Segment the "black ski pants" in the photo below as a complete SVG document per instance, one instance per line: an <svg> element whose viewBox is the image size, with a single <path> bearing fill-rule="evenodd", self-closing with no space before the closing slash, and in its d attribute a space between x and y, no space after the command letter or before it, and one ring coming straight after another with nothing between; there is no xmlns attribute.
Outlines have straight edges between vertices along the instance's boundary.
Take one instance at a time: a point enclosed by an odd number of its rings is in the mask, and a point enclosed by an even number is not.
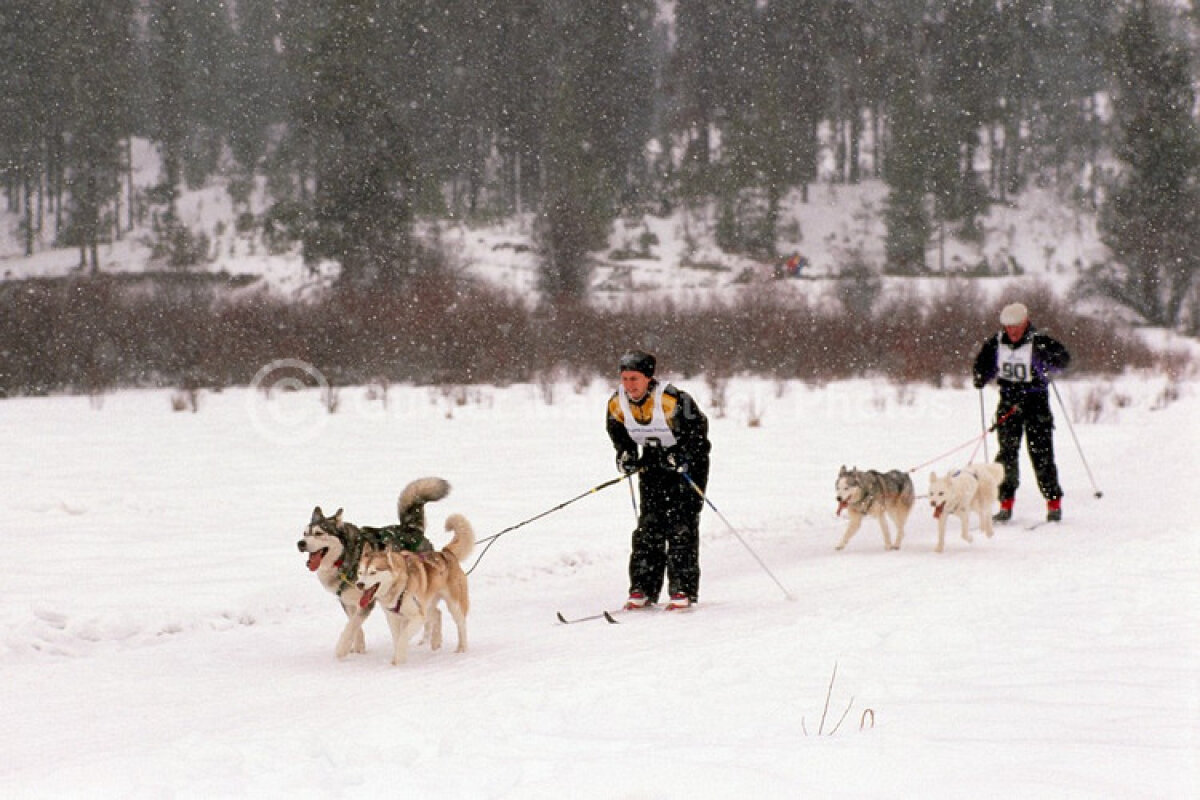
<svg viewBox="0 0 1200 800"><path fill-rule="evenodd" d="M695 602L698 598L700 576L699 553L699 521L702 500L683 475L669 471L647 470L639 478L641 503L637 527L633 533L629 565L630 593L641 592L652 602L657 602L662 591L665 576L670 596L681 592Z"/></svg>
<svg viewBox="0 0 1200 800"><path fill-rule="evenodd" d="M1021 440L1024 436L1040 492L1046 500L1057 500L1064 494L1059 483L1053 445L1054 420L1050 407L1048 393L1027 393L1019 399L1017 410L1005 419L1005 415L1012 409L1013 403L1002 400L997 410L997 419L1004 419L997 429L999 449L996 459L1004 468L1005 476L999 488L999 499L1003 501L1013 499L1019 484L1019 456Z"/></svg>

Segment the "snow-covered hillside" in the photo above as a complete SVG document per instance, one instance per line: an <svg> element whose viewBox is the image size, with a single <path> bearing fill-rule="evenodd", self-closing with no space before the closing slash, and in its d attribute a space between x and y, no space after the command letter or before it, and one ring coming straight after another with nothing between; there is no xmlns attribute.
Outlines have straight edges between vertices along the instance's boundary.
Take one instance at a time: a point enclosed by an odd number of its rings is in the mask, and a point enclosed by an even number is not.
<svg viewBox="0 0 1200 800"><path fill-rule="evenodd" d="M681 208L670 216L619 220L614 226L609 250L596 254L592 283L595 300L623 302L626 298L705 298L739 291L750 283L770 280L776 266L721 251L714 243L715 220L712 207ZM1080 212L1049 190L1033 188L1006 205L996 205L981 223L986 235L979 246L949 238L932 243L928 256L929 267L945 274L989 272L995 288L1034 280L1066 293L1082 267L1104 257L1106 250L1097 240L1094 216ZM782 259L798 252L810 263L802 275L816 280L787 281L788 292L826 292L825 278L836 277L853 251L880 267L884 262L882 213L886 188L877 180L853 186L821 182L810 187L808 203L801 203L798 190L788 196L780 223L778 247ZM213 179L206 188L184 192L179 207L180 219L192 232L207 235L211 246L205 271L263 276L259 286L284 297L302 297L327 284L337 272L327 265L314 274L303 264L298 251L271 255L258 233L238 233L235 210L223 179ZM427 221L420 228L428 240L441 242L459 269L527 294L535 291L537 281L532 219L527 216L478 227L451 220ZM17 215L0 211L0 278L65 275L78 267L78 251L51 248L51 230L44 231L33 257L24 258ZM101 270L117 272L162 268L151 261L147 213L140 227L100 249ZM141 141L135 149L135 184L144 191L158 180L156 152ZM261 181L249 209L260 215L270 203Z"/></svg>

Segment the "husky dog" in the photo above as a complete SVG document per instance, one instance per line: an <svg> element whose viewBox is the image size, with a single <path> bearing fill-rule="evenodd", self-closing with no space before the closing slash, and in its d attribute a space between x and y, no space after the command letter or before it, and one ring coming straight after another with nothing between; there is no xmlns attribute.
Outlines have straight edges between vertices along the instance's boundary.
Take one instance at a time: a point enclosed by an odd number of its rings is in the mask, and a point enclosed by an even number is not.
<svg viewBox="0 0 1200 800"><path fill-rule="evenodd" d="M413 480L399 495L397 506L399 524L382 528L360 527L344 521L342 508L327 518L317 506L297 546L300 552L308 554L307 569L316 573L322 585L337 596L347 618L347 623L337 642L335 653L340 660L352 652L365 653L365 640L361 627L371 610L371 604L360 605L361 592L356 588L356 570L364 553L393 549L398 550L431 551L433 546L425 537L424 503L443 499L451 489L449 483L437 476Z"/></svg>
<svg viewBox="0 0 1200 800"><path fill-rule="evenodd" d="M883 473L872 470L848 469L843 465L840 469L836 483L836 495L838 503L838 514L847 509L850 520L844 535L836 549L842 550L858 530L866 516L874 516L880 524L886 549L899 549L904 535L904 526L914 502L915 494L911 478L907 473L896 470ZM892 541L887 520L889 515L897 527L896 540Z"/></svg>
<svg viewBox="0 0 1200 800"><path fill-rule="evenodd" d="M839 552L858 530L865 517L875 517L883 530L883 547L897 552L904 537L904 525L912 508L912 500L917 495L913 491L911 477L897 469L882 474L872 469L847 469L843 466L838 472L838 481L835 486L838 493L838 516L845 509L850 515L850 524L846 525L846 532L838 546ZM887 517L891 517L896 526L896 542L892 543L892 532L888 527Z"/></svg>
<svg viewBox="0 0 1200 800"><path fill-rule="evenodd" d="M460 564L473 550L475 538L471 525L460 513L447 518L445 527L455 535L441 551L418 553L405 551L385 550L364 554L358 568L357 589L361 594L359 607L367 608L377 600L385 610L393 639L393 666L406 663L409 638L418 628L423 627L434 651L442 645L441 611L437 606L440 601L444 602L456 625L458 644L456 652L465 652L467 648L466 616L469 610L468 581Z"/></svg>
<svg viewBox="0 0 1200 800"><path fill-rule="evenodd" d="M969 516L973 511L979 516L981 527L988 538L993 537L992 507L998 498L998 488L1004 477L1004 471L1001 465L995 462L986 464L973 464L940 477L935 473L930 474L930 503L934 510L934 516L938 522L938 543L935 551L941 553L943 549L948 515L956 515L961 519L963 539L969 542L973 540L968 530Z"/></svg>

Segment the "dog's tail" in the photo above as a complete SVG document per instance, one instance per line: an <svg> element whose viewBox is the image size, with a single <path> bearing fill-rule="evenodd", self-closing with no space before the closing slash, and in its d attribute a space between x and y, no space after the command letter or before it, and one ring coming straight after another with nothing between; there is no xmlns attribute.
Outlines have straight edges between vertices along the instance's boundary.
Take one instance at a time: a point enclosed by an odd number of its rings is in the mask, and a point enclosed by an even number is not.
<svg viewBox="0 0 1200 800"><path fill-rule="evenodd" d="M984 465L981 471L985 473L985 479L980 481L981 484L984 488L985 496L989 502L995 502L998 498L999 485L1004 481L1004 469L1002 465L996 462L991 462Z"/></svg>
<svg viewBox="0 0 1200 800"><path fill-rule="evenodd" d="M454 532L451 540L442 550L451 554L461 563L470 555L474 548L476 539L473 528L467 519L461 514L456 513L449 516L445 523L445 530Z"/></svg>
<svg viewBox="0 0 1200 800"><path fill-rule="evenodd" d="M446 497L450 490L450 484L440 477L425 477L410 482L401 493L398 499L397 508L399 522L405 529L418 531L423 534L425 530L424 505L428 502L437 501Z"/></svg>

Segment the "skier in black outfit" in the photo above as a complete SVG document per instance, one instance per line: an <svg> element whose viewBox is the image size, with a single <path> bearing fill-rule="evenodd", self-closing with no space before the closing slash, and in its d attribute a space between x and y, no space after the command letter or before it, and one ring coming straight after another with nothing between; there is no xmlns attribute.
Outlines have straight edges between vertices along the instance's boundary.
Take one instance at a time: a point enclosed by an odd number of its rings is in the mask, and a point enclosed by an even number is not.
<svg viewBox="0 0 1200 800"><path fill-rule="evenodd" d="M1018 302L1003 308L1000 318L1003 330L985 341L974 362L974 386L979 389L995 377L1000 389L1000 400L996 414L999 449L996 461L1004 466L1005 477L999 488L1000 510L993 518L1000 523L1010 520L1019 479L1018 465L1020 444L1023 435L1027 437L1027 447L1041 492L1047 503L1047 520L1056 522L1062 519L1061 500L1063 494L1058 478L1053 449L1053 433L1054 423L1049 401L1048 384L1050 374L1066 368L1070 361L1069 352L1060 342L1036 330L1029 320L1027 308Z"/></svg>
<svg viewBox="0 0 1200 800"><path fill-rule="evenodd" d="M689 482L689 478L702 492L707 486L710 447L707 418L687 393L654 378L655 356L641 351L630 351L619 360L621 387L609 398L605 428L616 450L618 469L628 475L639 473L640 504L637 527L632 535L627 610L657 603L666 574L670 599L667 609L687 609L698 600L700 572L699 559L699 519L704 499Z"/></svg>

